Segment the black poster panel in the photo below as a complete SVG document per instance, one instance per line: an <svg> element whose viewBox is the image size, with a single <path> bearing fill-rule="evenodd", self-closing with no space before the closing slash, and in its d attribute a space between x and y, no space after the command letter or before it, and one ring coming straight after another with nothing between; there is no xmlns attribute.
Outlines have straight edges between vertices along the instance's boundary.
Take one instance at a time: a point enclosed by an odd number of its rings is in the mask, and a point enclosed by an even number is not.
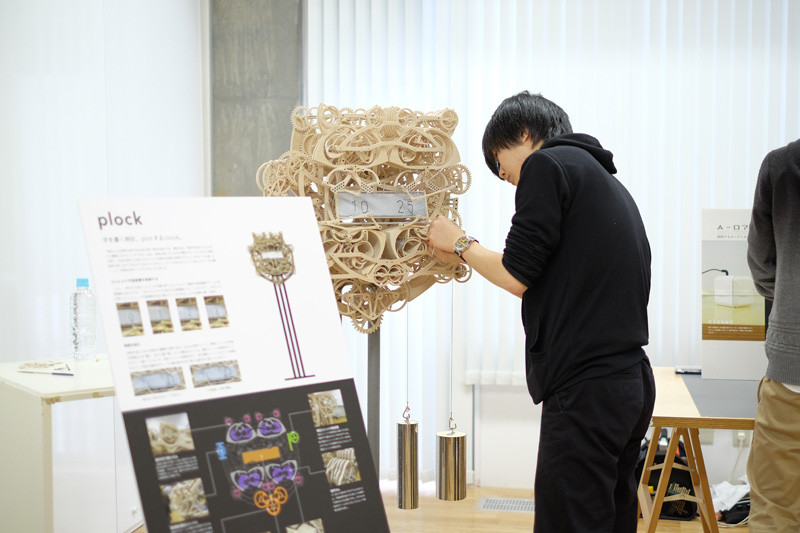
<svg viewBox="0 0 800 533"><path fill-rule="evenodd" d="M330 382L127 412L123 414L147 526L149 533L278 533L305 532L350 533L356 531L385 532L389 530L353 379Z"/></svg>

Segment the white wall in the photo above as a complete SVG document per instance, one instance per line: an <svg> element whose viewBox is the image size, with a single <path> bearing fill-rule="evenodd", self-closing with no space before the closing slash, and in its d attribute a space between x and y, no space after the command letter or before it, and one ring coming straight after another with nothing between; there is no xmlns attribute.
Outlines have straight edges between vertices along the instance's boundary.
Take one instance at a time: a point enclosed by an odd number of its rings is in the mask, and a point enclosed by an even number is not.
<svg viewBox="0 0 800 533"><path fill-rule="evenodd" d="M476 387L478 397L476 419L475 452L476 472L479 473L477 481L481 486L533 489L540 429L541 405L534 405L525 386L488 386Z"/></svg>
<svg viewBox="0 0 800 533"><path fill-rule="evenodd" d="M527 489L533 489L540 427L541 405L534 406L525 386L482 386L478 389L477 428L475 437L477 482L482 486ZM709 484L729 481L735 484L737 479L745 473L750 435L747 441L748 445L740 448L733 445L733 430L717 430L701 431L702 448Z"/></svg>

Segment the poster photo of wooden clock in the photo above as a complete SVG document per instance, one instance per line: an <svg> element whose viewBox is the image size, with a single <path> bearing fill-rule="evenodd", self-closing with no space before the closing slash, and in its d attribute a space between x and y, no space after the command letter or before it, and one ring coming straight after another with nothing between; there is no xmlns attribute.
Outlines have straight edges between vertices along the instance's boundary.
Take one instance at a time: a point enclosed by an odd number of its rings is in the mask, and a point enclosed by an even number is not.
<svg viewBox="0 0 800 533"><path fill-rule="evenodd" d="M258 274L273 285L287 347L289 353L293 377L287 379L299 379L313 376L313 374L307 374L304 366L287 289L286 282L295 272L292 246L286 243L281 232L275 234L271 233L253 234L253 243L249 248L252 261Z"/></svg>

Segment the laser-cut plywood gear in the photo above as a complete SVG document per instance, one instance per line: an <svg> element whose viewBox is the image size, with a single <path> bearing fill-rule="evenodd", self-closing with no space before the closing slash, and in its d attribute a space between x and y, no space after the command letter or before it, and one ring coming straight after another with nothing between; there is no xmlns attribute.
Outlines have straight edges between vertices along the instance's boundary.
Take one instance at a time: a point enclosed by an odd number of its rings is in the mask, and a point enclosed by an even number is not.
<svg viewBox="0 0 800 533"><path fill-rule="evenodd" d="M471 181L469 170L459 162L459 154L451 136L458 122L457 114L451 109L428 113L395 107L352 110L321 104L316 108L298 107L292 113L293 132L290 150L278 159L263 164L257 174L257 183L265 196L306 196L311 198L317 218L340 313L351 318L356 329L367 334L377 329L385 311L397 311L436 282L466 281L472 272L465 264L440 263L427 249L426 233L430 220L442 214L460 224L456 196L465 193Z"/></svg>

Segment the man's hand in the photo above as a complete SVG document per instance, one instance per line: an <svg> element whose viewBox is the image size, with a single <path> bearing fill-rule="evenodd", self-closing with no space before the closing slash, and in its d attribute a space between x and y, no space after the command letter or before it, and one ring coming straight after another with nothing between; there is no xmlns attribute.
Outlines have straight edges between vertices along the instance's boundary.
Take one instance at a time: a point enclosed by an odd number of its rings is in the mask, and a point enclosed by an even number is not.
<svg viewBox="0 0 800 533"><path fill-rule="evenodd" d="M429 248L439 260L450 263L459 263L463 261L452 251L458 238L466 234L455 223L443 215L439 215L429 226L427 235Z"/></svg>

